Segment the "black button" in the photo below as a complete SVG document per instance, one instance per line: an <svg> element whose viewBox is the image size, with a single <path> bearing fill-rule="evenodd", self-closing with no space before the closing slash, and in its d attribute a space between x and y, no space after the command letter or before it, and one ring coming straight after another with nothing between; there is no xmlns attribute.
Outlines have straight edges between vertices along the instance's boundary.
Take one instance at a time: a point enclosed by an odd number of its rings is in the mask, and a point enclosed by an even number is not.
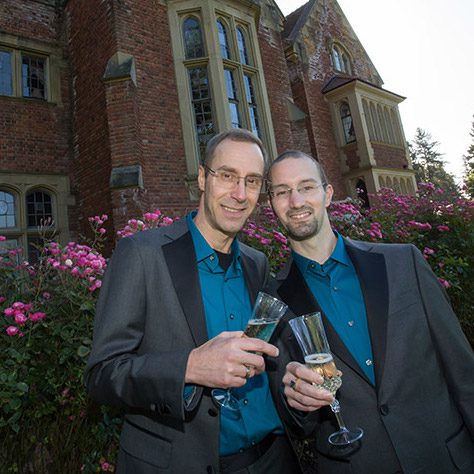
<svg viewBox="0 0 474 474"><path fill-rule="evenodd" d="M388 415L390 410L389 411L389 407L387 405L383 404L384 405L381 405L379 409L380 409L380 413L384 416Z"/></svg>
<svg viewBox="0 0 474 474"><path fill-rule="evenodd" d="M231 315L229 316L232 321L234 319L234 315L233 314L229 314Z"/></svg>
<svg viewBox="0 0 474 474"><path fill-rule="evenodd" d="M239 450L239 453L243 453L244 451L243 447L242 449L241 447Z"/></svg>
<svg viewBox="0 0 474 474"><path fill-rule="evenodd" d="M215 409L212 408L208 410L208 414L213 417L215 417L219 414L218 413Z"/></svg>
<svg viewBox="0 0 474 474"><path fill-rule="evenodd" d="M212 466L209 465L206 467L207 473L212 474L214 473L214 470Z"/></svg>

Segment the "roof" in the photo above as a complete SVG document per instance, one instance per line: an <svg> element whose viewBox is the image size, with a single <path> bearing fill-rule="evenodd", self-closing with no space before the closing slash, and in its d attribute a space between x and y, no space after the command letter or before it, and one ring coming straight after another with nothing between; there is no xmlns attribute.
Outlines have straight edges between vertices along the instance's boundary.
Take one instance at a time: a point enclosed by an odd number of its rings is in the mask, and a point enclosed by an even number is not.
<svg viewBox="0 0 474 474"><path fill-rule="evenodd" d="M283 32L283 38L291 42L295 41L298 34L301 29L305 24L308 18L312 8L317 0L309 0L309 1L287 16Z"/></svg>

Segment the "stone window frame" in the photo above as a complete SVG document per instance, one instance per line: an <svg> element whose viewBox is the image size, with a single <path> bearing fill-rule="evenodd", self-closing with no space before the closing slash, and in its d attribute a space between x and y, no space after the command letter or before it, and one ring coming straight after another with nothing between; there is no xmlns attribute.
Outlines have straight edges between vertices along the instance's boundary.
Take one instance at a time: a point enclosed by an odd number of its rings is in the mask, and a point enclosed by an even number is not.
<svg viewBox="0 0 474 474"><path fill-rule="evenodd" d="M40 233L38 227L28 226L27 211L27 197L31 192L40 191L48 194L51 198L53 222L50 227L55 236L55 241L65 244L69 239L68 206L74 204L74 198L70 195L69 178L65 176L49 175L34 175L19 173L0 173L0 190L13 195L15 200L15 214L16 218L15 227L0 227L0 234L6 237L7 241L1 243L3 247L9 247L8 241L16 240L23 253L21 258L29 260L29 241L40 238Z"/></svg>
<svg viewBox="0 0 474 474"><path fill-rule="evenodd" d="M212 0L170 0L168 4L168 16L170 27L178 90L179 103L188 176L186 178L190 189L197 174L200 162L200 155L197 143L189 80L187 74L188 67L194 64L206 64L208 69L215 133L231 128L231 117L229 107L223 105L228 103L228 98L224 73L226 67L248 73L254 80L254 87L260 123L261 138L270 156L276 155L276 145L258 40L256 20L259 8L249 6L247 2L242 2L241 10L239 3L231 0L218 1ZM205 58L186 60L184 56L184 44L182 32L182 22L190 15L195 15L201 20L203 39L207 54ZM239 53L235 36L235 27L242 27L247 41L246 45L249 53L249 65L242 65L235 55L229 59L222 59L217 26L217 19L222 20L228 28L227 32L230 50ZM242 99L240 106L243 127L251 129L249 125L250 121L243 76L236 85L239 95ZM191 198L198 197L191 193Z"/></svg>
<svg viewBox="0 0 474 474"><path fill-rule="evenodd" d="M60 75L60 68L64 67L62 56L62 50L46 42L24 38L13 35L0 32L0 51L5 51L11 54L12 95L0 94L0 99L6 98L10 98L39 101L43 102L61 104ZM38 58L44 60L45 68L45 97L23 96L23 88L22 59L24 56L35 59Z"/></svg>

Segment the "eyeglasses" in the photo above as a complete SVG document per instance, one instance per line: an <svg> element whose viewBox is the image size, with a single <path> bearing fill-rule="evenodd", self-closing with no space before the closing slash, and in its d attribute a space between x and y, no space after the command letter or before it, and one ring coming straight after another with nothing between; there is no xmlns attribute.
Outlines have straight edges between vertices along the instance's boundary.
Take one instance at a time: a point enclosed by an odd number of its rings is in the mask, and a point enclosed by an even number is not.
<svg viewBox="0 0 474 474"><path fill-rule="evenodd" d="M320 187L325 187L327 183L306 183L301 185L296 188L285 187L283 186L272 188L269 191L269 195L273 200L282 201L289 199L293 191L295 191L299 194L303 196L312 196L316 191Z"/></svg>
<svg viewBox="0 0 474 474"><path fill-rule="evenodd" d="M216 178L220 186L224 188L231 189L235 187L240 181L242 179L244 180L246 188L249 192L258 193L260 192L264 179L263 177L258 175L240 176L233 172L225 169L220 169L214 170L204 164L203 166L210 174Z"/></svg>

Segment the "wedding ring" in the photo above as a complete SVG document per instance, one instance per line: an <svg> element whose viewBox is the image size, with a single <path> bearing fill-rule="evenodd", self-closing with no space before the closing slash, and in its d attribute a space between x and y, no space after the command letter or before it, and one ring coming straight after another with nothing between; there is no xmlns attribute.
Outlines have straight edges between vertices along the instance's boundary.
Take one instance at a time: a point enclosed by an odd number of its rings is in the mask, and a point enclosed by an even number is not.
<svg viewBox="0 0 474 474"><path fill-rule="evenodd" d="M246 370L245 378L248 379L250 378L251 374L251 370L248 366L244 365L244 366Z"/></svg>
<svg viewBox="0 0 474 474"><path fill-rule="evenodd" d="M293 389L294 391L296 386L297 381L298 380L291 380L289 383L289 387Z"/></svg>

